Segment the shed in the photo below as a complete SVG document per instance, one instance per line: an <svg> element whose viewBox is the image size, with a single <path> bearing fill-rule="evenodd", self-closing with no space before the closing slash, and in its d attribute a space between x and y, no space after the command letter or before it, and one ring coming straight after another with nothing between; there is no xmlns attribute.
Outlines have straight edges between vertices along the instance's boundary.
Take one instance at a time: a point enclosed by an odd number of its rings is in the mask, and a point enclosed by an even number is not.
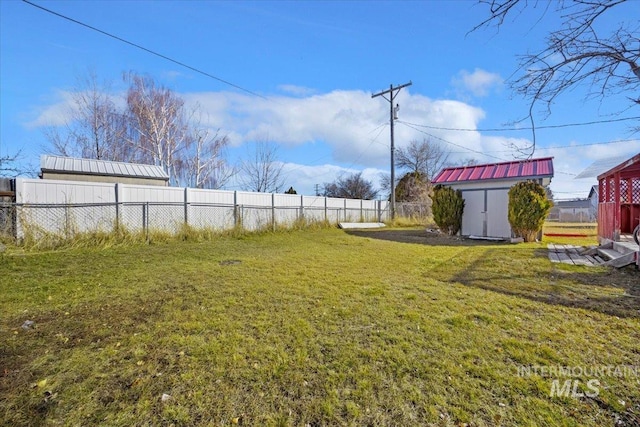
<svg viewBox="0 0 640 427"><path fill-rule="evenodd" d="M512 231L508 219L508 191L515 184L522 181L533 180L544 186L548 186L553 176L553 157L459 167L444 168L434 179L432 183L449 186L454 189L461 190L465 203L460 234L467 236L472 236L507 238L512 237Z"/></svg>
<svg viewBox="0 0 640 427"><path fill-rule="evenodd" d="M622 234L631 234L640 221L640 152L638 154L620 163L598 176L599 187L598 192L598 235L600 239L619 241Z"/></svg>
<svg viewBox="0 0 640 427"><path fill-rule="evenodd" d="M41 155L41 169L40 178L44 179L74 181L97 182L164 186L168 186L169 176L160 166L80 158L66 157L47 155Z"/></svg>

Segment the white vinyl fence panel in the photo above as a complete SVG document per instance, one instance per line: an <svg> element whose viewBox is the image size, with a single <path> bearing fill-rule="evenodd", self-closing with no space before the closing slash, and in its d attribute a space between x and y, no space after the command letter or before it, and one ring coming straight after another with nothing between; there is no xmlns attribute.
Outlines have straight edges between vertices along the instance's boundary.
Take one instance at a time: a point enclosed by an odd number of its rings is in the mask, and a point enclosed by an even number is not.
<svg viewBox="0 0 640 427"><path fill-rule="evenodd" d="M16 204L22 204L26 203L34 205L32 209L20 211L16 219L16 234L21 237L29 227L35 232L65 235L95 231L110 231L116 222L115 195L113 184L99 183L16 179Z"/></svg>
<svg viewBox="0 0 640 427"><path fill-rule="evenodd" d="M42 232L69 235L79 232L109 231L118 226L130 231L153 230L175 232L185 225L200 229L213 229L222 230L240 226L249 231L278 226L290 226L299 220L336 222L345 221L378 221L388 218L388 201L342 199L313 196L263 193L104 183L78 182L30 179L17 179L16 184L16 206L19 211L16 221L16 237L24 237L25 227L31 226Z"/></svg>

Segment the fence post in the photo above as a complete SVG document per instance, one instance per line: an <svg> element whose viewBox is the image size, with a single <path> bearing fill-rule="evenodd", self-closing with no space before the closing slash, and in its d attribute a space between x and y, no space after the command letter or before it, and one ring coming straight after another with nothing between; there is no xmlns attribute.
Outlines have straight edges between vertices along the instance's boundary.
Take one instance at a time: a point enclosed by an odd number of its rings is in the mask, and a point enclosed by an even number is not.
<svg viewBox="0 0 640 427"><path fill-rule="evenodd" d="M142 206L142 221L143 233L145 234L145 238L148 244L149 238L148 227L149 220L148 215L149 217L149 202L145 202Z"/></svg>
<svg viewBox="0 0 640 427"><path fill-rule="evenodd" d="M238 224L238 212L237 195L237 191L234 191L233 196L233 212L234 226L235 228Z"/></svg>
<svg viewBox="0 0 640 427"><path fill-rule="evenodd" d="M184 189L184 224L187 225L188 225L188 189L186 186Z"/></svg>
<svg viewBox="0 0 640 427"><path fill-rule="evenodd" d="M324 198L324 216L325 222L328 221L328 201L326 195Z"/></svg>
<svg viewBox="0 0 640 427"><path fill-rule="evenodd" d="M119 201L120 203L119 196L119 184L115 182L115 226L114 224L115 230L113 231L118 231L120 227L120 210Z"/></svg>
<svg viewBox="0 0 640 427"><path fill-rule="evenodd" d="M344 203L344 220L346 223L347 219L347 199L343 199Z"/></svg>
<svg viewBox="0 0 640 427"><path fill-rule="evenodd" d="M382 222L382 212L381 208L382 202L381 200L377 200L377 209L378 213L377 218L378 216L378 222Z"/></svg>
<svg viewBox="0 0 640 427"><path fill-rule="evenodd" d="M363 203L363 199L360 199L360 221L363 222L365 221L364 216Z"/></svg>
<svg viewBox="0 0 640 427"><path fill-rule="evenodd" d="M299 220L301 221L304 220L305 215L304 214L304 197L302 194L300 197L300 216Z"/></svg>
<svg viewBox="0 0 640 427"><path fill-rule="evenodd" d="M275 205L275 193L271 193L272 196L271 199L272 204L271 202L272 224L272 231L275 231L276 227L276 219L275 214L276 216Z"/></svg>

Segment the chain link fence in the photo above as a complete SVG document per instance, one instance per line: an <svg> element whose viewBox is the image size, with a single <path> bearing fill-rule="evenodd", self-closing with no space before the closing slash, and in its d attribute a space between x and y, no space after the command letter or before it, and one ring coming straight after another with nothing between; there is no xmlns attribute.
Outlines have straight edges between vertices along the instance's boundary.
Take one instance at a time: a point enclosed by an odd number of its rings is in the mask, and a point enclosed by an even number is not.
<svg viewBox="0 0 640 427"><path fill-rule="evenodd" d="M404 218L408 218L414 220L430 221L432 218L432 214L431 203L407 203L403 202L401 203L396 203L396 217Z"/></svg>
<svg viewBox="0 0 640 427"><path fill-rule="evenodd" d="M155 202L129 203L81 204L26 204L6 203L0 204L0 235L21 239L28 237L34 239L53 237L60 239L70 239L82 233L109 233L119 229L134 233L162 232L176 235L186 226L196 229L222 231L237 227L249 231L255 231L280 227L290 227L298 223L324 222L335 223L339 222L380 221L388 216L386 210L360 208L312 207L290 207L206 204L194 203L161 203Z"/></svg>

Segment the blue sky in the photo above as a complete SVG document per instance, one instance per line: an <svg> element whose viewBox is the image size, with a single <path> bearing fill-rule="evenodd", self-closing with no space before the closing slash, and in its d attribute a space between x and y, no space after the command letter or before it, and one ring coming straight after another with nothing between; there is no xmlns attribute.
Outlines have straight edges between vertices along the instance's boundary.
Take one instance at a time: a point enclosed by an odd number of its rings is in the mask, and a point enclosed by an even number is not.
<svg viewBox="0 0 640 427"><path fill-rule="evenodd" d="M101 79L113 81L113 94L123 93L122 73L130 70L151 76L184 97L189 103L200 103L210 127L221 130L230 137L229 161L238 162L247 152L247 144L266 137L279 145L279 157L284 163L285 187L294 186L300 193L313 194L314 185L332 181L341 173L364 170L364 176L377 182L379 174L389 171L388 103L381 98L371 99L371 94L412 80L413 84L398 95L400 122L396 122L396 146L402 147L415 139L436 138L456 161L473 158L482 163L513 159L518 155L508 143L526 145L532 137L529 131L481 131L504 127L528 114L528 102L513 94L504 83L517 68L517 55L540 48L545 34L559 22L552 14L538 23L539 10L531 9L507 22L500 30L486 29L468 33L488 12L474 1L356 2L57 1L35 2L47 8L140 45L259 94L255 96L16 0L0 0L0 155L23 151L25 163L39 164L39 155L49 150L43 129L63 122L77 79L93 69ZM573 178L596 159L640 153L640 139L628 129L638 121L541 130L537 134L538 148L534 157L554 156L556 174L551 186L559 199L586 195L595 180ZM549 117L536 114L538 126L606 120L629 105L623 97L585 102L585 91L580 88L558 99ZM637 4L618 6L606 20L611 25L637 14ZM426 128L414 125L478 130L465 132ZM640 116L634 109L623 112L622 117ZM619 140L627 142L599 144Z"/></svg>

